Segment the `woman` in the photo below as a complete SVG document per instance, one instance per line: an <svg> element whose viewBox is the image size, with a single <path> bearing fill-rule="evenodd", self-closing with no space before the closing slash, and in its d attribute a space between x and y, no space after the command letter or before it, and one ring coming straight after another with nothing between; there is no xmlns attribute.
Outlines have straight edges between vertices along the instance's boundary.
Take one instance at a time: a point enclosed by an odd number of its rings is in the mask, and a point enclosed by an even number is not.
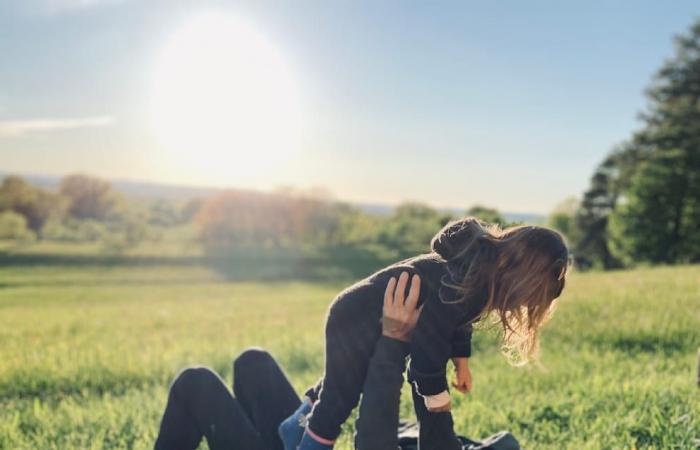
<svg viewBox="0 0 700 450"><path fill-rule="evenodd" d="M259 349L248 349L235 359L233 366L234 377L233 396L220 377L209 368L196 367L183 370L173 382L155 446L155 450L196 449L204 436L211 450L281 450L283 445L277 432L280 423L300 406L301 401L281 369L269 353ZM409 338L420 314L418 304L418 290L412 286L408 296L404 298L407 277L401 277L399 283L389 283L384 296L382 323L382 333L371 359L361 402L355 442L357 450L386 450L399 448L399 402ZM462 450L464 444L475 443L464 438L457 438L453 431L451 414L447 413L424 414L420 426L420 450ZM412 442L410 448L415 448L415 437L409 436L401 440ZM517 441L514 446L500 447L504 449L517 449Z"/></svg>

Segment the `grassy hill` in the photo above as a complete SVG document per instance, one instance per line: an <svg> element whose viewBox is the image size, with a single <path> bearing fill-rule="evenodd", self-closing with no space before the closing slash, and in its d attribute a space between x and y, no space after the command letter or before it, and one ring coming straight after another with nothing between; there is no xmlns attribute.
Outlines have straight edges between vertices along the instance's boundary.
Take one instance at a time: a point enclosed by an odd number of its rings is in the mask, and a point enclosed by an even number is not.
<svg viewBox="0 0 700 450"><path fill-rule="evenodd" d="M304 281L234 281L192 260L165 259L138 266L115 258L104 264L98 258L88 259L89 264L62 264L63 259L12 259L7 251L0 253L0 449L151 448L170 381L180 368L198 363L212 366L230 382L231 362L237 353L251 345L266 347L280 360L299 392L321 375L323 358L322 326L326 307L336 292L352 280ZM540 366L510 368L498 351L496 337L488 330L476 332L473 363L474 393L466 398L457 394L453 409L457 430L470 437L482 436L509 428L527 449L697 448L700 437L700 393L695 384L696 355L700 341L700 266L650 268L606 273L575 273L544 336ZM91 257L90 248L72 253L70 261ZM350 449L351 423L338 448ZM404 395L403 416L411 417L410 396Z"/></svg>

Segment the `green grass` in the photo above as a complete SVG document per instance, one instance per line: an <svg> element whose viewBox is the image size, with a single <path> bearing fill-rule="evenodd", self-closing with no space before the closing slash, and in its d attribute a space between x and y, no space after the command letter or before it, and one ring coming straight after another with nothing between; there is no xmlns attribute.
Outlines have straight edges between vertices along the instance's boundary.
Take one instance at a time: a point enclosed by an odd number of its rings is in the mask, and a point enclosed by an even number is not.
<svg viewBox="0 0 700 450"><path fill-rule="evenodd" d="M0 448L14 449L125 448L152 448L169 383L180 368L198 363L212 366L230 382L232 358L246 346L264 346L278 358L300 392L322 374L323 320L329 300L350 280L306 281L231 281L218 272L196 264L168 264L168 259L147 264L74 264L60 265L60 257L43 266L40 257L0 266ZM473 362L474 392L470 397L457 397L453 408L457 431L473 438L505 429L510 429L527 449L697 448L700 437L700 391L695 384L696 355L700 341L700 265L602 273L574 273L552 321L546 327L540 366L511 368L498 352L494 336L487 331L476 332ZM339 448L351 448L350 423ZM402 406L403 416L410 417L411 406L406 394Z"/></svg>

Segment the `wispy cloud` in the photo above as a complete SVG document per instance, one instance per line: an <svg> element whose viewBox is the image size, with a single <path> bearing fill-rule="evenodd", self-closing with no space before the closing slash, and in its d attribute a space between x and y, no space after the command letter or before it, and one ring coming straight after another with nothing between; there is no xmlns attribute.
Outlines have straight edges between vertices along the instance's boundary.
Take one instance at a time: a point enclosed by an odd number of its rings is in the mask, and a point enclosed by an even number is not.
<svg viewBox="0 0 700 450"><path fill-rule="evenodd" d="M74 10L88 8L112 3L116 3L122 0L44 0L47 7L51 12L57 12Z"/></svg>
<svg viewBox="0 0 700 450"><path fill-rule="evenodd" d="M50 15L67 13L80 11L96 7L119 3L127 0L25 0L19 3L19 10L32 14L46 14Z"/></svg>
<svg viewBox="0 0 700 450"><path fill-rule="evenodd" d="M114 118L110 116L97 116L93 117L52 119L50 118L19 120L0 120L0 137L18 137L35 133L48 132L62 130L99 127L106 126L114 123Z"/></svg>

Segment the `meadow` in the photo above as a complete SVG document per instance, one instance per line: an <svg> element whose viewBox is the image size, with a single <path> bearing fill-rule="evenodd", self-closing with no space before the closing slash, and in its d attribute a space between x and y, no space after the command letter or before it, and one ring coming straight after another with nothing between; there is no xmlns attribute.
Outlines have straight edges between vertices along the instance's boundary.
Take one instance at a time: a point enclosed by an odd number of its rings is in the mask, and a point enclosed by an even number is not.
<svg viewBox="0 0 700 450"><path fill-rule="evenodd" d="M201 364L213 367L230 383L232 358L249 346L265 347L279 360L300 392L321 375L323 359L322 329L326 308L336 292L353 280L338 277L270 280L235 278L194 258L130 259L94 257L91 248L80 250L51 249L55 257L29 249L0 248L0 449L119 449L152 447L170 381L185 366ZM676 266L605 272L572 273L567 289L543 335L541 363L522 368L511 367L500 354L494 330L477 330L472 365L474 392L466 398L456 393L453 408L457 431L474 439L508 428L526 449L700 449L700 390L696 385L696 360L700 339L700 266ZM351 449L353 423L349 422L338 449ZM411 417L410 399L403 395L402 416Z"/></svg>

